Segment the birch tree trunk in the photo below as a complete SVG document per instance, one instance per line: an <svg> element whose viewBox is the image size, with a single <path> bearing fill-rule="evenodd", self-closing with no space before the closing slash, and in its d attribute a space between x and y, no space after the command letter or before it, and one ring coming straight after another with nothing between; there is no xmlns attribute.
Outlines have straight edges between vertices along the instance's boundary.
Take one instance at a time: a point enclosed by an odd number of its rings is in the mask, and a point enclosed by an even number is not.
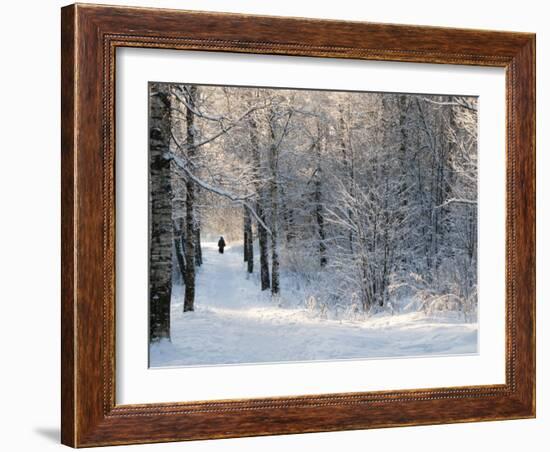
<svg viewBox="0 0 550 452"><path fill-rule="evenodd" d="M350 144L349 130L346 124L344 109L343 105L339 105L339 124L340 144L343 160L344 172L348 181L350 194L353 194L354 186L354 164L351 146L347 146ZM353 255L354 249L353 244L354 240L353 231L350 230L348 234L350 251ZM351 220L352 218L351 209L348 213ZM347 136L348 140L345 140Z"/></svg>
<svg viewBox="0 0 550 452"><path fill-rule="evenodd" d="M186 209L185 224L186 230L185 234L186 272L185 285L184 312L190 311L194 311L195 289L195 244L196 240L195 225L195 182L188 176L186 183ZM193 85L189 85L188 90L188 104L186 108L186 139L187 159L192 163L196 155L195 138L196 132L194 111L197 92L197 87Z"/></svg>
<svg viewBox="0 0 550 452"><path fill-rule="evenodd" d="M281 198L283 209L283 216L284 224L286 228L286 242L290 244L294 240L295 236L294 226L294 210L292 207L291 202L288 202L288 198L286 193L283 187L281 187Z"/></svg>
<svg viewBox="0 0 550 452"><path fill-rule="evenodd" d="M257 124L252 114L249 119L251 147L251 155L254 167L256 192L257 193L256 212L261 221L265 224L266 220L264 205L265 200L261 180L261 159L258 136ZM266 290L270 288L269 260L268 257L268 233L261 224L257 223L258 236L260 256L260 267L261 291Z"/></svg>
<svg viewBox="0 0 550 452"><path fill-rule="evenodd" d="M322 127L318 120L317 126L318 140L316 147L316 168L314 184L315 189L314 192L315 216L317 224L319 240L319 251L320 267L325 267L327 263L326 250L326 236L324 222L322 195L322 169L321 162L323 149L326 144L326 140L322 131Z"/></svg>
<svg viewBox="0 0 550 452"><path fill-rule="evenodd" d="M151 108L149 145L150 149L150 209L149 216L150 220L149 277L150 341L157 341L163 338L170 338L170 307L172 280L172 212L171 163L169 158L170 134L171 123L170 119L171 98L168 85L152 84L150 95Z"/></svg>
<svg viewBox="0 0 550 452"><path fill-rule="evenodd" d="M270 118L270 125L271 142L269 148L269 164L270 170L269 189L271 205L271 246L272 268L271 292L273 296L277 296L280 292L279 279L279 271L278 236L278 220L279 210L278 187L277 179L278 177L278 150L276 144L275 133L274 129L273 118Z"/></svg>
<svg viewBox="0 0 550 452"><path fill-rule="evenodd" d="M243 206L243 258L244 262L248 262L249 257L248 256L248 224L247 224L249 219L247 216L247 211L246 206Z"/></svg>
<svg viewBox="0 0 550 452"><path fill-rule="evenodd" d="M202 264L202 255L201 238L200 225L195 227L195 265L197 266L201 266Z"/></svg>
<svg viewBox="0 0 550 452"><path fill-rule="evenodd" d="M173 231L174 237L173 235L174 248L176 253L176 257L182 280L185 284L186 265L185 264L184 248L183 244L184 240L184 236L182 230L182 224L178 224L174 221ZM182 223L179 220L178 223Z"/></svg>
<svg viewBox="0 0 550 452"><path fill-rule="evenodd" d="M200 210L195 205L194 220L194 226L195 248L195 265L200 267L203 262L202 256L201 235L201 219ZM200 204L200 187L195 185L195 204ZM196 147L195 152L196 154Z"/></svg>
<svg viewBox="0 0 550 452"><path fill-rule="evenodd" d="M247 207L243 207L244 211L244 252L245 260L247 263L247 273L253 273L254 259L253 245L252 226L251 217L250 212Z"/></svg>
<svg viewBox="0 0 550 452"><path fill-rule="evenodd" d="M260 261L261 291L271 288L271 284L269 268L268 243L268 234L264 227L259 224L257 225L260 256ZM263 189L260 189L259 197L256 210L258 215L262 222L266 223L267 220L263 206L264 198Z"/></svg>

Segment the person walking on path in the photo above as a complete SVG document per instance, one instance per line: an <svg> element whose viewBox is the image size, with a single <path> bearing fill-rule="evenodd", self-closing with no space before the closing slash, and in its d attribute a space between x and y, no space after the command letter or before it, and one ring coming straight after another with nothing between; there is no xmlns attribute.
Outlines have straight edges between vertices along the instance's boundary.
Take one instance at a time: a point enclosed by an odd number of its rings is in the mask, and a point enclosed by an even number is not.
<svg viewBox="0 0 550 452"><path fill-rule="evenodd" d="M224 240L223 236L221 236L218 242L219 252L221 254L225 253L224 252L224 248L226 245L225 241Z"/></svg>

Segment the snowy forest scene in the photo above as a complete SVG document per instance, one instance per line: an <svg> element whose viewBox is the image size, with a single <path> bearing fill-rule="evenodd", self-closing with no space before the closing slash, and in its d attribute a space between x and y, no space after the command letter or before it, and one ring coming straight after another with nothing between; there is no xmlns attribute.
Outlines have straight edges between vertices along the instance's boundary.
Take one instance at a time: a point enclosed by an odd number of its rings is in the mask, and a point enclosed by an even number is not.
<svg viewBox="0 0 550 452"><path fill-rule="evenodd" d="M471 354L478 353L477 241L478 145L477 96L338 91L153 82L148 83L149 119L149 367L272 363Z"/></svg>

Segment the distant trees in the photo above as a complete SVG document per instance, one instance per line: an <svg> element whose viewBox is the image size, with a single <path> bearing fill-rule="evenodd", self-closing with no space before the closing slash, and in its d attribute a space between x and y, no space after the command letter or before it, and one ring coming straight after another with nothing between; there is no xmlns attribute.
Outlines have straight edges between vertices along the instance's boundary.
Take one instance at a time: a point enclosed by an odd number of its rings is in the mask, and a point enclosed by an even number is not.
<svg viewBox="0 0 550 452"><path fill-rule="evenodd" d="M460 299L464 309L475 309L477 275L477 104L474 98L451 96L300 91L168 84L151 84L150 160L151 164L151 299L155 328L165 332L164 321L172 267L184 276L185 292L184 311L194 310L196 267L202 262L200 236L221 233L212 229L212 213L224 202L224 218L217 227L233 228L243 241L243 257L247 273L258 272L259 290L270 290L274 297L284 296L281 281L289 270L303 272L322 274L323 288L309 288L327 307L357 305L365 312L386 308L400 297L419 297L426 303L443 295Z"/></svg>

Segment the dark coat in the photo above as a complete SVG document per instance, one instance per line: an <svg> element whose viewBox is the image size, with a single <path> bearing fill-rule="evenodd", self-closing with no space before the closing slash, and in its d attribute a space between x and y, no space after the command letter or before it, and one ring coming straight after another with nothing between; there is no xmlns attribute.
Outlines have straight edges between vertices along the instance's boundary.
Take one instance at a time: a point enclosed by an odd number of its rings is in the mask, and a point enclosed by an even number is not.
<svg viewBox="0 0 550 452"><path fill-rule="evenodd" d="M224 240L223 237L221 237L218 242L218 246L221 250L222 249L226 246L226 244Z"/></svg>

